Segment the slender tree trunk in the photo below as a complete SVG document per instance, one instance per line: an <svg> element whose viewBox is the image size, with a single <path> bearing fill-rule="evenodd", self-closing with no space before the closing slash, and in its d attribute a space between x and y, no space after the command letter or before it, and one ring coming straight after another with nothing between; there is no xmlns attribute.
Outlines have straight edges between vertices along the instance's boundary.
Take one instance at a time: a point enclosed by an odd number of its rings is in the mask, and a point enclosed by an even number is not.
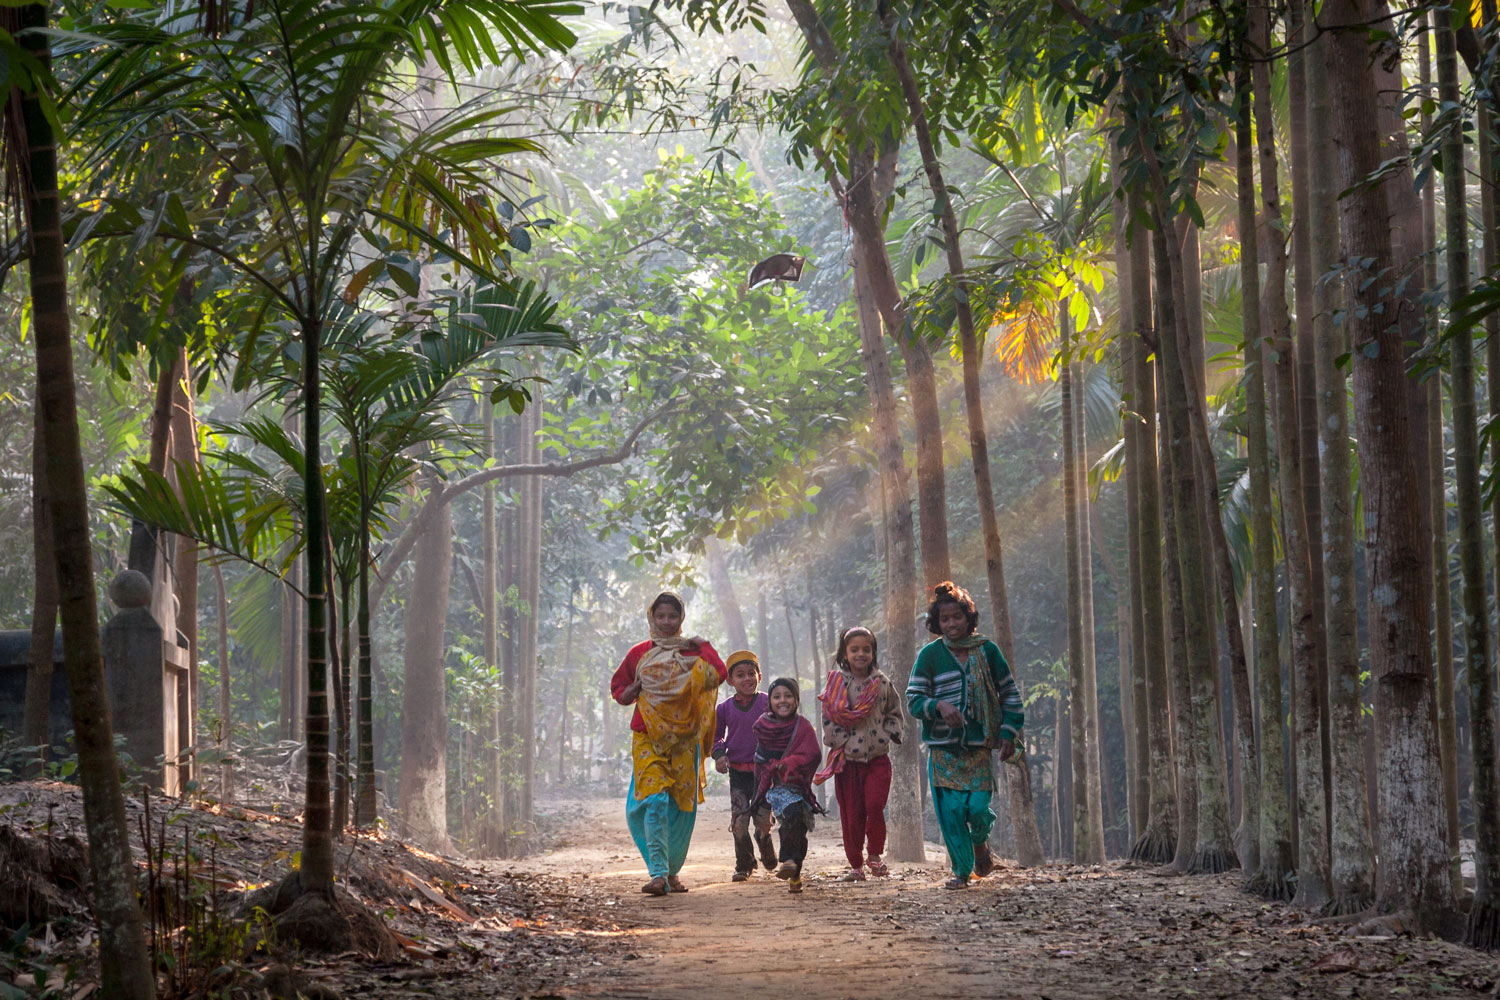
<svg viewBox="0 0 1500 1000"><path fill-rule="evenodd" d="M446 758L448 725L445 702L445 623L452 564L451 505L444 504L435 523L418 542L417 564L407 608L402 720L402 755L399 796L402 826L407 836L432 850L450 849L446 823Z"/></svg>
<svg viewBox="0 0 1500 1000"><path fill-rule="evenodd" d="M889 363L880 329L881 320L868 273L876 261L867 239L859 236L856 246L856 299L859 310L862 357L871 398L882 493L885 510L886 564L885 615L890 653L886 661L898 690L904 689L915 657L915 635L908 625L915 613L916 570L909 496ZM897 861L925 860L919 792L919 734L913 720L908 718L902 744L891 754L895 772L889 804L890 828L889 856ZM863 202L869 191L867 182L850 183L849 198L854 201L852 212L871 213L874 207Z"/></svg>
<svg viewBox="0 0 1500 1000"><path fill-rule="evenodd" d="M19 126L24 140L25 165L16 164L26 181L25 205L32 250L29 275L41 440L45 441L45 474L51 505L52 540L64 641L64 657L77 750L93 888L92 907L99 931L102 995L123 1000L146 1000L154 996L154 978L137 897L129 831L115 753L105 677L90 542L87 490L80 443L71 340L68 286L57 174L57 143L39 93L21 93ZM34 3L18 10L20 46L44 66L50 65L49 7Z"/></svg>
<svg viewBox="0 0 1500 1000"><path fill-rule="evenodd" d="M1008 658L1015 654L1003 565L1003 552L993 495L979 380L979 342L967 295L955 297L964 375L965 406L985 553L995 641ZM924 107L906 55L906 43L895 27L890 10L882 11L889 40L889 51L910 115L937 213L943 224L945 249L950 275L958 287L963 287L965 273L956 218L930 134ZM1029 800L1030 778L1024 755L1024 741L1017 741L1015 765L1024 781L1010 781L1011 790L1024 787L1026 802L1011 801L1022 864L1041 853L1039 835L1033 836L1034 808ZM1102 834L1098 848L1102 858Z"/></svg>
<svg viewBox="0 0 1500 1000"><path fill-rule="evenodd" d="M1091 779L1087 788L1087 801L1091 815L1098 817L1097 842L1101 861L1107 857L1104 840L1103 819L1106 814L1113 815L1113 809L1108 807L1109 785L1103 764L1102 741L1102 720L1099 708L1097 666L1097 638L1094 608L1093 547L1090 512L1092 507L1087 482L1088 458L1084 404L1085 384L1082 364L1075 363L1073 382L1073 410L1075 495L1078 509L1079 539L1080 606L1084 631L1084 692L1088 708L1089 726L1086 736L1092 770Z"/></svg>
<svg viewBox="0 0 1500 1000"><path fill-rule="evenodd" d="M722 545L716 537L710 537L705 540L705 558L716 602L724 622L728 640L732 650L749 649L748 637L739 600L731 578Z"/></svg>
<svg viewBox="0 0 1500 1000"><path fill-rule="evenodd" d="M1246 397L1246 434L1249 466L1256 668L1262 735L1259 743L1260 793L1258 827L1246 827L1245 842L1256 847L1244 860L1248 888L1274 898L1289 898L1293 863L1285 803L1281 729L1280 672L1275 585L1275 544L1265 382L1266 349L1261 328L1261 306L1259 234L1256 217L1251 101L1259 66L1247 73L1248 60L1240 66L1237 80L1238 106L1236 137L1238 198L1241 253L1242 311ZM1260 147L1263 183L1268 185L1264 154L1271 141L1262 133ZM1273 277L1277 264L1273 250L1269 271ZM1275 230L1269 234L1273 244L1280 238Z"/></svg>
<svg viewBox="0 0 1500 1000"><path fill-rule="evenodd" d="M1451 568L1448 539L1445 435L1443 417L1443 381L1440 369L1427 380L1428 416L1429 488L1433 531L1435 672L1434 691L1450 864L1455 899L1464 889L1460 856L1458 800L1457 733L1452 625ZM1438 287L1436 228L1436 185L1430 175L1422 185L1425 286L1434 289ZM1423 13L1418 41L1419 69L1423 100L1420 122L1423 135L1431 133L1432 117L1425 99L1434 96L1432 84L1430 13ZM1431 304L1425 311L1427 327L1425 343L1435 348L1441 335L1437 305Z"/></svg>
<svg viewBox="0 0 1500 1000"><path fill-rule="evenodd" d="M1188 741L1192 746L1196 791L1196 841L1186 865L1189 872L1221 872L1237 864L1230 835L1223 763L1223 747L1218 735L1213 635L1207 606L1201 597L1208 593L1208 568L1203 561L1212 554L1200 535L1202 506L1197 490L1193 432L1193 406L1188 390L1196 381L1184 366L1192 363L1187 340L1181 333L1179 304L1186 301L1179 254L1173 255L1167 234L1175 229L1160 213L1161 200L1158 194L1158 227L1155 233L1159 268L1165 265L1158 285L1172 291L1162 297L1163 319L1160 343L1169 422L1167 438L1171 459L1172 500L1177 538L1175 548L1180 575L1186 660L1182 665L1188 685Z"/></svg>
<svg viewBox="0 0 1500 1000"><path fill-rule="evenodd" d="M228 636L229 607L221 564L215 563L213 567L217 610L217 650L219 662L219 709L220 721L219 748L221 763L220 797L223 801L232 802L234 797L234 777L232 760L233 746L233 728L230 650Z"/></svg>
<svg viewBox="0 0 1500 1000"><path fill-rule="evenodd" d="M1343 370L1337 360L1348 351L1342 329L1332 322L1338 303L1335 286L1324 282L1313 298L1316 394L1322 523L1322 553L1332 781L1330 911L1337 914L1360 912L1374 899L1373 851L1370 838L1363 750L1364 734L1354 560L1354 515L1347 420L1348 404ZM1337 265L1339 232L1337 203L1340 189L1332 159L1321 155L1311 162L1310 250L1313 268L1320 274ZM1315 121L1329 121L1331 114L1323 40L1318 40L1308 52L1306 77L1307 113ZM1267 94L1265 115L1271 117Z"/></svg>
<svg viewBox="0 0 1500 1000"><path fill-rule="evenodd" d="M781 598L790 648L790 661L793 679L798 681L799 685L801 674L794 620L786 583L783 577L780 587Z"/></svg>
<svg viewBox="0 0 1500 1000"><path fill-rule="evenodd" d="M1387 290L1356 275L1346 282L1356 427L1364 502L1371 669L1374 678L1376 723L1384 753L1379 784L1380 863L1376 903L1380 910L1406 912L1420 929L1443 927L1454 911L1444 834L1432 820L1442 814L1441 783L1431 682L1425 546L1420 520L1421 494L1427 483L1417 477L1413 428L1389 415L1406 410L1407 386L1401 328L1379 313ZM1331 123L1342 187L1350 192L1340 200L1343 259L1370 262L1373 274L1391 264L1390 215L1382 190L1358 183L1377 168L1382 158L1367 25L1372 14L1368 0L1331 0L1319 17L1329 28L1328 78L1334 113Z"/></svg>
<svg viewBox="0 0 1500 1000"><path fill-rule="evenodd" d="M543 521L543 478L533 475L523 481L522 492L526 499L524 529L524 558L521 595L527 607L521 654L521 723L522 779L520 819L531 829L534 813L536 755L535 741L529 737L537 731L536 706L537 702L541 556ZM542 428L543 397L539 387L526 413L524 447L525 461L533 465L539 460L538 435Z"/></svg>
<svg viewBox="0 0 1500 1000"><path fill-rule="evenodd" d="M369 504L365 500L361 514L360 561L357 574L358 599L357 628L359 649L356 717L356 781L354 815L355 825L362 830L373 826L377 818L374 748L375 744L373 703L374 679L371 622L372 613L369 576L372 560Z"/></svg>
<svg viewBox="0 0 1500 1000"><path fill-rule="evenodd" d="M1144 715L1149 738L1146 768L1150 788L1146 826L1131 849L1131 859L1152 864L1170 862L1176 850L1177 810L1172 733L1171 690L1163 599L1162 550L1158 540L1165 537L1158 452L1156 375L1148 339L1154 340L1150 237L1140 228L1132 236L1130 248L1131 320L1134 332L1131 366L1136 416L1139 421L1138 473L1134 478L1139 495L1140 575L1141 625L1145 680ZM1139 208L1139 196L1132 195L1133 208Z"/></svg>
<svg viewBox="0 0 1500 1000"><path fill-rule="evenodd" d="M46 478L46 450L43 438L43 414L39 405L34 416L32 460L32 528L34 571L34 584L30 642L23 714L23 745L35 749L37 759L44 759L50 750L49 729L56 631L59 603L57 569L52 541L51 503Z"/></svg>
<svg viewBox="0 0 1500 1000"><path fill-rule="evenodd" d="M764 657L769 656L770 641L768 600L763 587L757 599L757 631L759 656Z"/></svg>
<svg viewBox="0 0 1500 1000"><path fill-rule="evenodd" d="M484 486L481 500L482 534L482 579L481 612L483 623L483 651L486 667L499 676L499 627L497 601L499 582L496 495L496 484L489 483ZM496 701L492 698L485 703L484 722L486 735L485 774L488 808L480 830L481 849L484 854L495 857L500 852L500 806L502 791L500 748L500 717ZM485 442L488 455L498 463L501 456L497 444L494 406L489 402L487 394L482 394L480 400L483 416Z"/></svg>
<svg viewBox="0 0 1500 1000"><path fill-rule="evenodd" d="M1449 339L1459 551L1465 658L1464 669L1468 683L1475 842L1475 893L1470 912L1469 933L1474 943L1490 950L1500 942L1500 844L1500 779L1496 767L1494 684L1484 556L1484 531L1472 330L1464 330ZM1450 314L1471 289L1467 215L1468 206L1462 128L1453 128L1443 146L1447 281ZM1437 25L1439 100L1446 108L1462 108L1452 20L1458 15L1439 9Z"/></svg>
<svg viewBox="0 0 1500 1000"><path fill-rule="evenodd" d="M196 745L199 698L199 649L198 636L199 546L194 540L179 535L176 539L174 565L178 606L176 629L187 641L189 664L188 711L188 731L179 735L185 749ZM173 460L183 466L196 468L200 463L193 399L186 383L186 353L184 348L181 366L184 376L174 382L173 393L171 448ZM180 768L184 777L191 777L196 768L191 756L184 755Z"/></svg>
<svg viewBox="0 0 1500 1000"><path fill-rule="evenodd" d="M901 351L905 367L907 388L913 410L916 453L916 475L921 566L924 588L930 590L938 583L951 578L947 520L946 478L940 406L931 350L924 340L907 336L898 328L894 338Z"/></svg>
<svg viewBox="0 0 1500 1000"><path fill-rule="evenodd" d="M1105 861L1102 818L1099 808L1100 763L1096 745L1090 740L1095 721L1089 710L1089 689L1091 685L1087 647L1093 643L1092 627L1084 606L1082 565L1087 556L1082 550L1083 535L1081 511L1077 421L1077 409L1074 404L1076 366L1071 359L1072 344L1066 308L1059 308L1058 321L1063 353L1059 374L1062 424L1062 467L1067 575L1067 622L1069 667L1070 734L1073 738L1071 761L1074 792L1072 806L1074 863L1099 865Z"/></svg>

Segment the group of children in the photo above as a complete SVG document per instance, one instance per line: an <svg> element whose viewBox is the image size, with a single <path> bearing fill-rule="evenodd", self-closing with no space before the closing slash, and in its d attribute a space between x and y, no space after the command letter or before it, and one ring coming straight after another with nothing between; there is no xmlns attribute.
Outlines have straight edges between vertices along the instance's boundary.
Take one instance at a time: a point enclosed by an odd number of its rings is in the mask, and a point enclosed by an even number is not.
<svg viewBox="0 0 1500 1000"><path fill-rule="evenodd" d="M833 778L849 871L842 878L847 882L887 875L885 809L892 783L891 747L902 742L903 706L921 722L934 804L954 875L945 885L956 890L994 869L986 841L994 820L992 751L1009 758L1024 720L1020 696L998 646L977 634L978 613L968 592L947 581L934 588L926 626L937 638L919 653L903 698L878 665L876 636L866 627L852 626L841 631L833 669L820 696L822 743L830 749L825 760L813 723L800 714L800 689L794 678L777 678L761 693L761 666L754 652L741 649L722 662L706 639L681 639L682 600L670 592L659 595L647 611L653 638L633 648L615 674L611 688L617 701L638 706L632 723L634 772L627 798L627 821L652 877L642 891L654 895L688 891L679 878L701 790L704 751L730 780L731 825L736 854L735 883L749 880L758 862L799 893L809 834L821 809L812 788ZM713 710L711 726L695 727L688 713L706 710L705 700L726 679L734 691ZM698 795L688 795L689 764ZM779 846L771 838L773 822L779 833Z"/></svg>

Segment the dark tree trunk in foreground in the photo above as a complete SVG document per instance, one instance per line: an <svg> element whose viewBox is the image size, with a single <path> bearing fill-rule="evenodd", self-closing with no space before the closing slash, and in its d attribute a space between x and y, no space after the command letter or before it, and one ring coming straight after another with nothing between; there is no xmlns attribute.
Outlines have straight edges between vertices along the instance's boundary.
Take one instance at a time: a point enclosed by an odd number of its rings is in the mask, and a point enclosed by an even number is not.
<svg viewBox="0 0 1500 1000"><path fill-rule="evenodd" d="M71 710L77 748L93 889L92 905L99 932L102 995L121 1000L147 1000L155 995L154 977L137 898L129 828L120 784L107 696L93 569L86 482L80 443L71 340L68 288L58 186L57 147L50 120L37 93L21 94L19 132L25 148L10 148L12 158L24 157L26 212L32 245L29 276L41 433L45 446L45 473L52 504L52 535ZM43 65L50 64L49 7L37 3L19 9L20 44Z"/></svg>
<svg viewBox="0 0 1500 1000"><path fill-rule="evenodd" d="M1428 562L1423 549L1430 541L1420 533L1421 492L1427 484L1417 476L1412 427L1388 415L1406 410L1407 388L1401 329L1376 311L1390 295L1381 282L1352 277L1346 285L1356 427L1364 502L1371 669L1375 688L1375 718L1381 749L1378 816L1381 848L1376 904L1382 911L1406 913L1418 927L1441 928L1454 911L1444 832L1434 820L1444 815L1431 683L1431 657L1425 573ZM1356 261L1369 257L1376 273L1391 261L1389 214L1382 190L1358 182L1378 167L1382 158L1367 24L1373 15L1368 0L1332 0L1319 19L1332 29L1328 66L1341 185L1351 193L1340 200L1343 258Z"/></svg>
<svg viewBox="0 0 1500 1000"><path fill-rule="evenodd" d="M924 589L929 590L938 583L951 578L950 556L948 540L945 460L939 399L931 350L925 341L914 339L897 330L895 337L905 365L907 390L911 399L917 456L916 472L921 573Z"/></svg>

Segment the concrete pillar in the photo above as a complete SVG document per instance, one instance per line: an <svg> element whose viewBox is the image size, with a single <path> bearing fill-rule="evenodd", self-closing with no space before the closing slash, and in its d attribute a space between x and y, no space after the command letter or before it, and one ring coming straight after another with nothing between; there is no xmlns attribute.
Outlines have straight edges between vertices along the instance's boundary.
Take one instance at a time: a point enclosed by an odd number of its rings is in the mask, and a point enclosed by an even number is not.
<svg viewBox="0 0 1500 1000"><path fill-rule="evenodd" d="M153 590L150 579L138 570L125 570L109 584L109 597L119 609L103 628L103 644L112 718L117 734L123 737L124 748L144 773L146 782L166 794L175 795L181 790L177 766L173 766L179 751L179 674L186 670L167 662L164 652L164 630L152 612ZM163 758L169 763L164 769L160 762Z"/></svg>

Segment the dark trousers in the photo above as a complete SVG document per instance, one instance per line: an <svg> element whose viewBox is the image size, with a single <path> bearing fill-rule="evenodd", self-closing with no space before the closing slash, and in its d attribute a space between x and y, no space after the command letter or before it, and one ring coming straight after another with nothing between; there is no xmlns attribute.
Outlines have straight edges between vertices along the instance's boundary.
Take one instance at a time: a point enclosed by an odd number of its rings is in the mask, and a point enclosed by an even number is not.
<svg viewBox="0 0 1500 1000"><path fill-rule="evenodd" d="M809 807L804 803L800 802L788 808L779 816L780 858L783 862L791 861L796 864L799 875L808 850L808 833L811 819Z"/></svg>
<svg viewBox="0 0 1500 1000"><path fill-rule="evenodd" d="M731 820L730 829L734 839L736 856L736 872L753 872L756 867L756 849L758 845L762 862L769 871L777 865L777 853L770 834L772 819L770 809L763 805L752 815L748 807L755 795L757 788L754 771L733 770L729 772L731 796ZM754 827L754 839L751 833L752 822Z"/></svg>

